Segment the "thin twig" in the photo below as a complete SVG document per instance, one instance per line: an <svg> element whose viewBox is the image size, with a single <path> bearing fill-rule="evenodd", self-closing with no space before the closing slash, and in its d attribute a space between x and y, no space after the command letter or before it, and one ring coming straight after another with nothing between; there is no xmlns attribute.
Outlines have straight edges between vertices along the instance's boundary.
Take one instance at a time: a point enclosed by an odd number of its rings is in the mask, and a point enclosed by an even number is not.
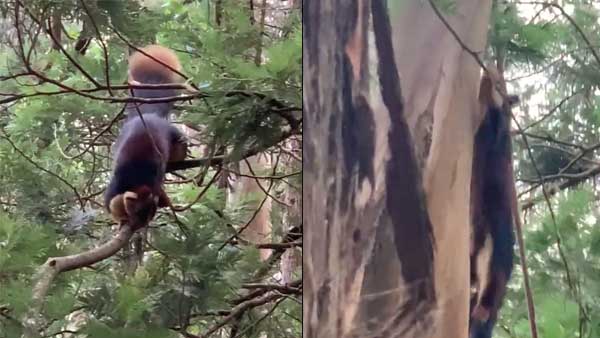
<svg viewBox="0 0 600 338"><path fill-rule="evenodd" d="M69 187L73 192L76 196L82 210L84 209L84 203L79 193L75 187L65 179L59 175L43 167L36 162L28 156L20 149L19 149L6 133L5 130L2 129L3 138L7 141L16 152L28 162L38 169L54 177Z"/></svg>
<svg viewBox="0 0 600 338"><path fill-rule="evenodd" d="M219 175L221 172L221 168L218 168L217 170L211 179L193 201L189 203L185 206L177 207L173 207L173 210L179 212L184 211L190 208L194 205L205 195L209 188L211 188L216 179Z"/></svg>
<svg viewBox="0 0 600 338"><path fill-rule="evenodd" d="M86 5L84 0L79 0L84 9L93 26L96 33L97 39L102 47L104 58L104 66L105 70L106 86L109 93L112 97L113 94L111 90L110 81L109 60L108 53L108 49L103 39L100 31L93 16Z"/></svg>

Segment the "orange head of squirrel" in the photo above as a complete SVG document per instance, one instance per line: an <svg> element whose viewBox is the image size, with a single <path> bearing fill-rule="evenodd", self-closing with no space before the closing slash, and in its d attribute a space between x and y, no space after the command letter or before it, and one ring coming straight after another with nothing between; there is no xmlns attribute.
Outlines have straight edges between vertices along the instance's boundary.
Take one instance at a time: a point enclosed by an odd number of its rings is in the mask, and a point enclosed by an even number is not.
<svg viewBox="0 0 600 338"><path fill-rule="evenodd" d="M145 186L141 186L131 191L127 191L112 198L110 205L110 211L114 219L120 223L128 223L134 230L146 226L152 219L155 216L158 206L159 195L153 193L149 187Z"/></svg>

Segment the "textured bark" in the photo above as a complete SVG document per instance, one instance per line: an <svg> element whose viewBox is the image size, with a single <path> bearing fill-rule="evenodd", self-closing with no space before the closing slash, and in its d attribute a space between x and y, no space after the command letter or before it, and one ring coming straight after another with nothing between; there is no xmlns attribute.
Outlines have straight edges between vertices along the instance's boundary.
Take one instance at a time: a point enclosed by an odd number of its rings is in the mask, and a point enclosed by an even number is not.
<svg viewBox="0 0 600 338"><path fill-rule="evenodd" d="M397 52L396 57L404 91L406 115L416 140L417 153L428 154L424 175L429 214L432 221L436 240L435 277L436 284L442 284L445 288L437 288L438 307L434 337L467 337L469 277L469 263L470 213L469 209L472 147L475 130L480 119L480 110L477 99L480 68L474 59L463 50L452 35L435 14L428 3L418 2L408 2L407 6L397 11L400 15L394 19L394 41ZM485 51L491 4L491 0L457 0L455 14L446 16L448 22L471 51ZM432 129L430 150L426 151L427 143L416 135L423 135L426 129ZM419 124L428 114L432 116L433 127Z"/></svg>
<svg viewBox="0 0 600 338"><path fill-rule="evenodd" d="M304 333L306 337L424 337L431 325L431 312L435 305L435 294L433 282L433 237L410 131L403 114L402 95L392 47L389 19L383 2L363 0L355 2L327 1L305 3L304 86L305 129L304 158L305 187L303 191L305 230L304 289ZM395 261L396 276L384 275L385 281L397 277L396 282L379 295L370 293L378 285L375 269L380 263ZM377 297L394 295L395 303L391 307L377 308ZM389 252L384 256L378 254L382 244L388 244ZM385 230L388 241L381 241L378 230Z"/></svg>
<svg viewBox="0 0 600 338"><path fill-rule="evenodd" d="M383 1L312 1L304 2L304 124L304 218L304 337L468 337L469 257L469 204L473 138L480 111L477 99L480 70L474 59L462 49L426 1L404 1L391 11L393 51L389 39L389 26ZM481 51L485 48L491 0L456 0L456 10L447 19L470 50Z"/></svg>
<svg viewBox="0 0 600 338"><path fill-rule="evenodd" d="M303 196L304 245L303 278L304 304L303 337L348 337L357 311L366 260L373 244L374 224L384 205L384 167L374 168L373 157L378 157L382 163L387 150L385 139L376 144L375 131L379 129L386 135L390 120L380 115L382 121L376 126L374 113L365 103L364 94L357 98L366 82L366 73L360 70L366 63L365 33L366 21L358 22L358 10L365 10L364 1L313 1L304 2L303 88L305 128L303 138L304 179ZM354 27L358 27L359 33L351 39ZM361 148L349 151L354 145ZM359 131L359 124L365 129Z"/></svg>

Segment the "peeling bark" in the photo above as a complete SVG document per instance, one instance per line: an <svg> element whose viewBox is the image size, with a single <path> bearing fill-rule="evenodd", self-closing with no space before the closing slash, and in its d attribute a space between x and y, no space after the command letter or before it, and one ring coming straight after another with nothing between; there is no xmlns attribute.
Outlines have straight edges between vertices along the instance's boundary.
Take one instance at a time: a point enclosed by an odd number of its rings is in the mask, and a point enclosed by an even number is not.
<svg viewBox="0 0 600 338"><path fill-rule="evenodd" d="M414 1L402 2L389 20L385 1L353 1L330 0L304 2L304 72L304 162L303 217L306 228L304 235L304 337L468 337L469 265L469 204L473 138L480 108L477 102L479 67L473 58L463 50L427 3ZM458 0L456 10L448 20L466 45L476 51L484 50L491 5L491 0Z"/></svg>
<svg viewBox="0 0 600 338"><path fill-rule="evenodd" d="M445 288L437 288L438 307L434 337L468 337L468 320L470 212L469 208L472 150L475 130L480 119L480 109L477 98L480 70L475 60L463 50L452 35L435 14L427 2L409 2L396 12L400 14L392 20L394 31L394 44L397 50L396 57L404 91L406 115L413 133L419 133L418 122L423 115L433 114L433 121L430 148L424 171L424 180L429 212L433 225L436 240L435 271L435 284L443 284ZM485 49L491 5L490 0L458 0L453 15L444 14L448 22L469 48L474 51L481 51ZM417 149L417 153L424 153L423 149Z"/></svg>
<svg viewBox="0 0 600 338"><path fill-rule="evenodd" d="M305 22L304 77L305 136L305 180L311 184L304 187L304 218L306 222L304 259L305 295L305 337L368 337L425 336L435 304L433 277L433 236L413 143L403 111L402 94L392 48L391 31L387 10L383 2L362 0L351 4L338 0L306 3ZM376 309L383 297L370 293L395 276L397 281L387 291L386 299L394 299L394 305ZM396 275L377 276L377 266L395 261ZM380 244L386 244L390 251L382 256Z"/></svg>

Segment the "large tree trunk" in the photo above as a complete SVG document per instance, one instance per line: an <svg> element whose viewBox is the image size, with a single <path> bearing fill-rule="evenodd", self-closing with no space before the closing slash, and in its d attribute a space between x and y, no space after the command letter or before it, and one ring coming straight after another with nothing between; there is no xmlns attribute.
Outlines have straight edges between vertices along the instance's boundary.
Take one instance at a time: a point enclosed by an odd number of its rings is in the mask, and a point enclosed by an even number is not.
<svg viewBox="0 0 600 338"><path fill-rule="evenodd" d="M389 23L383 1L369 0L350 2L339 0L304 2L304 106L305 112L304 197L305 242L304 261L304 337L468 337L469 255L469 212L472 142L480 111L477 100L480 70L474 59L462 49L426 1L405 1L392 10L392 36L395 53L390 48ZM485 48L491 0L457 0L455 10L447 20L469 49L479 52Z"/></svg>
<svg viewBox="0 0 600 338"><path fill-rule="evenodd" d="M436 241L435 270L435 285L445 286L436 288L438 304L436 337L467 337L469 277L469 267L470 211L469 207L472 158L472 146L475 132L480 120L481 112L477 98L480 75L480 68L473 57L464 51L428 3L409 1L409 5L396 11L402 14L392 20L397 61L405 100L405 113L415 140L416 152L426 158L424 180L429 212L434 229L434 237ZM485 50L489 19L491 11L491 0L457 0L454 15L445 15L449 24L468 48L477 52ZM432 145L428 152L428 142Z"/></svg>

